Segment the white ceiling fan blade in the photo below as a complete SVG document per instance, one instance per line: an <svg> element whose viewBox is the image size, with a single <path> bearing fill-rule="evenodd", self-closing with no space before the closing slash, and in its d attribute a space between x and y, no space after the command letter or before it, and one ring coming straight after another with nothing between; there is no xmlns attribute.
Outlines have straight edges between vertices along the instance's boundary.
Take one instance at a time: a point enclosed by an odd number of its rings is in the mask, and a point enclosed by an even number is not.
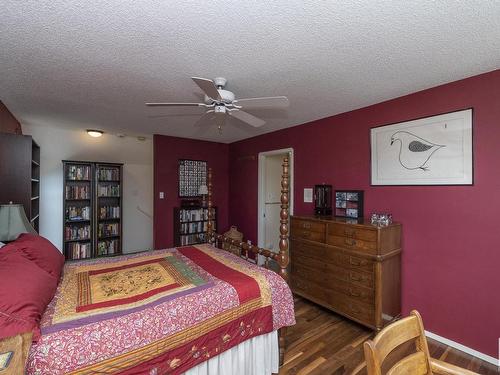
<svg viewBox="0 0 500 375"><path fill-rule="evenodd" d="M219 93L215 84L212 80L204 78L196 77L192 77L192 79L208 97L217 100L221 101L222 99Z"/></svg>
<svg viewBox="0 0 500 375"><path fill-rule="evenodd" d="M150 107L161 106L206 106L205 104L201 103L145 103L146 106L152 106Z"/></svg>
<svg viewBox="0 0 500 375"><path fill-rule="evenodd" d="M289 102L286 96L279 96L275 97L264 97L256 98L238 99L233 101L232 103L243 107L243 109L250 108L285 108L289 106Z"/></svg>
<svg viewBox="0 0 500 375"><path fill-rule="evenodd" d="M215 117L214 110L210 110L206 112L195 122L194 126L197 127L206 125L208 121L209 122L212 121L214 118Z"/></svg>
<svg viewBox="0 0 500 375"><path fill-rule="evenodd" d="M250 114L241 110L235 110L237 109L229 111L229 115L238 119L254 127L260 127L264 125L265 121Z"/></svg>

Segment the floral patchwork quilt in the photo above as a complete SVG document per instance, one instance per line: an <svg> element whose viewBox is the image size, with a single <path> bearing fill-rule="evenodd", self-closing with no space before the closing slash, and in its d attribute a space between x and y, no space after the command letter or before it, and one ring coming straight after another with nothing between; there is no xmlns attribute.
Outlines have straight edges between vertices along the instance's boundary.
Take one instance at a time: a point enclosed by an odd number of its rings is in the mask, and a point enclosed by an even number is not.
<svg viewBox="0 0 500 375"><path fill-rule="evenodd" d="M232 254L208 245L198 245L125 256L65 264L64 274L54 298L48 306L41 323L42 338L30 350L27 368L27 374L180 374L200 363L248 339L295 323L292 294L288 286L279 275L245 261Z"/></svg>

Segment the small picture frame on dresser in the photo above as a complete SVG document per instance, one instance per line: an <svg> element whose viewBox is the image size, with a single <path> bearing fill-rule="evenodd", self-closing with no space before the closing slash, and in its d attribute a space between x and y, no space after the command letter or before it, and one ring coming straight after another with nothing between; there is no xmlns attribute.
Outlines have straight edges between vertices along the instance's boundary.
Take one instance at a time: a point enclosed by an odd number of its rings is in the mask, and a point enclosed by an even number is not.
<svg viewBox="0 0 500 375"><path fill-rule="evenodd" d="M363 217L363 205L364 195L362 190L336 190L335 193L335 208L334 213L336 217L343 217L348 218L355 219Z"/></svg>

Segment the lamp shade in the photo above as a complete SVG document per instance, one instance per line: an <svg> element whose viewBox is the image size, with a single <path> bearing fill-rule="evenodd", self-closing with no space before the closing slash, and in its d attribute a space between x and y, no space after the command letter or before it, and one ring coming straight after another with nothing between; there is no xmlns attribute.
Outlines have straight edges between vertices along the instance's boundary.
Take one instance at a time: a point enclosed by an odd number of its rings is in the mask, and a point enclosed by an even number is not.
<svg viewBox="0 0 500 375"><path fill-rule="evenodd" d="M20 204L8 204L6 205L0 205L0 241L13 241L22 233L31 233L36 234L36 232L27 219L23 206Z"/></svg>
<svg viewBox="0 0 500 375"><path fill-rule="evenodd" d="M200 185L198 193L200 195L204 195L208 194L208 189L207 185Z"/></svg>

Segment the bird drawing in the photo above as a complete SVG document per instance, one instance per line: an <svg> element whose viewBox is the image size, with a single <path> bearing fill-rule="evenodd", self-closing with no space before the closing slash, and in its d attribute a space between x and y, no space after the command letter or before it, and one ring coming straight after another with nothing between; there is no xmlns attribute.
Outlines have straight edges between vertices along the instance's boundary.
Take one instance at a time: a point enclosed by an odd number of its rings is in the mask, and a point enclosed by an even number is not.
<svg viewBox="0 0 500 375"><path fill-rule="evenodd" d="M400 146L399 155L399 162L403 168L410 170L417 170L428 171L429 167L426 165L435 152L446 146L433 143L422 138L412 133L405 131L398 131L391 136L390 144L391 146L399 141Z"/></svg>

